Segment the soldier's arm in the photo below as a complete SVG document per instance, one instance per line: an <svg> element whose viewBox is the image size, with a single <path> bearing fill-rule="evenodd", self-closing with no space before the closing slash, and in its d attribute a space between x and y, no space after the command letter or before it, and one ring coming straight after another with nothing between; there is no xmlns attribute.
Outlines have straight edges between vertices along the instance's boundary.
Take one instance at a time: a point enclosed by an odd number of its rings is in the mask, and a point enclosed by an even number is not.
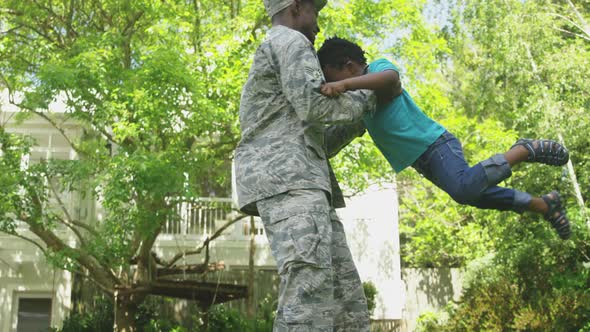
<svg viewBox="0 0 590 332"><path fill-rule="evenodd" d="M333 125L328 127L325 132L326 152L327 157L331 158L337 155L343 148L349 144L357 137L362 136L365 132L365 127L362 121L351 124L347 124Z"/></svg>
<svg viewBox="0 0 590 332"><path fill-rule="evenodd" d="M339 123L351 123L359 121L365 112L373 110L375 106L375 97L372 91L366 90L361 90L346 92L337 97L328 97L321 94L320 89L325 80L316 55L311 46L303 38L296 38L287 46L280 50L285 54L276 54L279 61L279 70L281 83L284 94L293 107L301 120L314 123L334 124Z"/></svg>

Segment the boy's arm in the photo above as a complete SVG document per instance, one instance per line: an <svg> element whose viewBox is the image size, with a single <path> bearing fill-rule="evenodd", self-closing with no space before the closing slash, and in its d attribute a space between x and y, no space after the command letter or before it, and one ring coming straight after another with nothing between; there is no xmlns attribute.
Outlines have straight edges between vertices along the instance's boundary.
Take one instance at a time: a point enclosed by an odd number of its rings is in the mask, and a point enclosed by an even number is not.
<svg viewBox="0 0 590 332"><path fill-rule="evenodd" d="M279 69L282 91L300 119L307 122L328 124L343 123L352 123L360 120L365 113L374 109L375 105L374 92L367 90L360 90L344 93L336 98L330 98L320 93L320 89L325 80L316 55L310 43L302 37L291 40L289 44L282 48L283 54L275 54L278 58Z"/></svg>
<svg viewBox="0 0 590 332"><path fill-rule="evenodd" d="M322 87L321 91L324 95L331 96L337 96L347 91L362 89L375 90L378 99L388 101L402 94L403 89L402 88L399 73L393 69L389 69L381 72L371 73L334 82L327 83Z"/></svg>

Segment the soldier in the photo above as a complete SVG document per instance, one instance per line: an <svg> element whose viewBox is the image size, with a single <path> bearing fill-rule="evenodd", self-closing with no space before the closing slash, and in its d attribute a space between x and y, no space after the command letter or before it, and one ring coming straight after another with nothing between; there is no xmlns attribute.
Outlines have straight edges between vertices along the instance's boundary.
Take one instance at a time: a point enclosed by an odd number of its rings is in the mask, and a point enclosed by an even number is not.
<svg viewBox="0 0 590 332"><path fill-rule="evenodd" d="M266 11L272 19L272 26L265 40L256 51L248 79L243 89L240 110L240 121L242 137L235 154L236 180L239 208L248 214L261 216L281 280L274 331L369 331L369 318L365 296L345 238L343 227L333 209L344 205L341 192L329 166L328 159L354 138L364 133L364 127L359 122L364 113L374 109L375 97L367 90L351 91L334 98L325 97L320 92L321 85L325 82L313 44L318 31L317 16L327 0L264 0Z"/></svg>

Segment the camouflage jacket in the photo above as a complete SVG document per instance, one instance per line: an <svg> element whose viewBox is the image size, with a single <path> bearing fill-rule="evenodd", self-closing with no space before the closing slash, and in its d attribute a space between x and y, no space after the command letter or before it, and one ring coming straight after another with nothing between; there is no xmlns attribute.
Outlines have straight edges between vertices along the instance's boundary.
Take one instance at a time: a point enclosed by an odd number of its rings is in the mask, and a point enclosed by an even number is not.
<svg viewBox="0 0 590 332"><path fill-rule="evenodd" d="M362 135L364 128L358 123L365 112L372 111L375 106L375 98L372 92L363 90L347 92L336 98L325 97L319 91L324 79L314 47L302 33L283 26L274 26L270 30L265 40L256 51L247 81L242 92L240 111L241 140L235 152L235 169L238 204L241 210L249 214L258 215L255 202L293 189L321 189L330 193L333 207L342 207L344 202L326 157L333 155L356 136Z"/></svg>

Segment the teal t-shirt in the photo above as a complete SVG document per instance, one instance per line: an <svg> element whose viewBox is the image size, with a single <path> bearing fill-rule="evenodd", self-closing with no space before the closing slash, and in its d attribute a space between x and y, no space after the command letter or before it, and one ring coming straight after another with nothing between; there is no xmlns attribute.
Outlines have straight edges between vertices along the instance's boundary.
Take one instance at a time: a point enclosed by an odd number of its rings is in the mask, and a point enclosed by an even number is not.
<svg viewBox="0 0 590 332"><path fill-rule="evenodd" d="M413 164L440 135L445 132L445 128L425 115L404 89L403 94L386 104L378 104L375 112L365 115L363 119L365 125L374 142L397 173ZM386 59L379 59L368 65L368 72L372 73L393 70L399 73L398 68Z"/></svg>

